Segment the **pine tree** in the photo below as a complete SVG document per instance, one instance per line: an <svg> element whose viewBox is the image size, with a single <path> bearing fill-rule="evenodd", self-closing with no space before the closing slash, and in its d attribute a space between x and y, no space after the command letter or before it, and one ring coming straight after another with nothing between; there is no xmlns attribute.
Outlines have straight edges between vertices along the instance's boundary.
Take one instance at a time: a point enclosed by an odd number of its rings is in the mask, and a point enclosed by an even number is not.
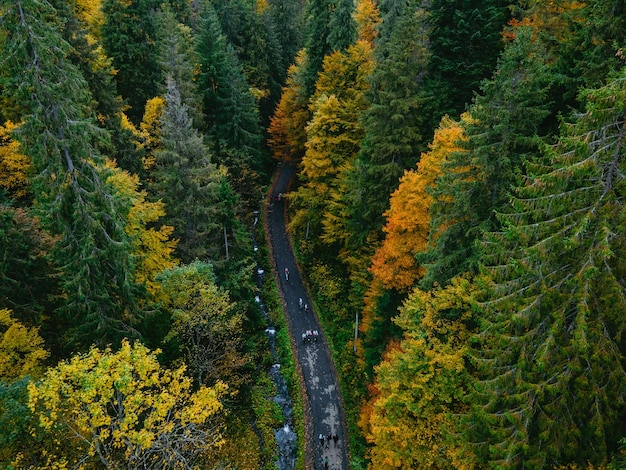
<svg viewBox="0 0 626 470"><path fill-rule="evenodd" d="M98 149L100 140L106 139L106 134L95 125L89 108L90 96L80 70L66 59L71 50L59 33L59 19L48 3L31 0L19 0L4 9L2 19L4 26L10 33L1 51L4 67L11 71L12 80L4 90L16 101L23 101L29 109L24 123L15 134L23 152L31 158L36 174L33 190L43 225L59 238L53 255L61 270L61 287L64 299L57 313L61 318L55 323L64 333L63 342L71 349L83 349L94 343L103 344L119 342L122 336L137 335L133 327L137 314L137 292L134 280L134 270L124 226L129 209L106 182L108 173Z"/></svg>
<svg viewBox="0 0 626 470"><path fill-rule="evenodd" d="M200 72L197 79L199 90L202 95L206 135L212 139L217 160L228 168L236 189L250 183L245 175L258 171L260 164L261 129L257 108L239 61L233 47L224 37L215 10L208 5L203 17L197 47L200 60Z"/></svg>
<svg viewBox="0 0 626 470"><path fill-rule="evenodd" d="M403 6L396 17L382 15L383 20L380 37L376 43L375 54L375 68L370 79L369 106L363 117L365 133L359 155L347 177L348 192L345 203L351 209L346 221L357 245L362 245L371 232L379 233L384 223L383 214L388 207L389 196L397 187L400 177L405 169L414 167L425 144L422 133L423 109L426 97L422 92L422 87L429 55L427 48L427 27L424 10L418 6L418 2L395 2ZM394 22L395 28L390 28L387 22Z"/></svg>
<svg viewBox="0 0 626 470"><path fill-rule="evenodd" d="M494 78L483 85L483 94L477 98L470 110L473 122L464 129L468 137L464 152L451 155L434 190L433 216L429 238L429 250L420 261L428 267L425 282L427 286L435 282L444 285L456 275L476 269L479 254L475 243L483 231L497 228L495 212L505 205L522 171L523 165L538 149L537 135L547 135L550 129L543 124L550 112L550 103L546 102L553 77L544 61L541 44L533 40L529 28L518 28L516 39L505 49Z"/></svg>
<svg viewBox="0 0 626 470"><path fill-rule="evenodd" d="M314 0L307 2L304 14L305 28L305 47L308 60L307 61L304 73L304 95L308 99L313 95L318 74L322 68L324 57L331 53L332 49L328 41L330 18L330 0Z"/></svg>
<svg viewBox="0 0 626 470"><path fill-rule="evenodd" d="M426 87L433 98L432 110L435 125L441 115L448 114L452 117L458 117L466 108L480 87L482 81L491 77L503 46L501 33L509 17L509 2L505 0L435 0L428 6L429 21L432 25L432 30L429 36L429 48L432 54L429 61Z"/></svg>
<svg viewBox="0 0 626 470"><path fill-rule="evenodd" d="M331 5L331 13L329 25L328 43L331 51L346 51L350 46L354 44L356 37L356 23L354 19L355 4L355 0L335 0Z"/></svg>
<svg viewBox="0 0 626 470"><path fill-rule="evenodd" d="M156 34L154 22L155 13L160 4L160 0L134 0L130 2L123 0L103 0L102 8L104 13L105 21L101 28L103 45L107 56L111 58L116 72L115 77L118 92L129 106L128 115L134 123L138 123L143 115L144 107L147 100L157 95L157 85L160 81L161 75L157 61L156 44Z"/></svg>
<svg viewBox="0 0 626 470"><path fill-rule="evenodd" d="M222 226L225 221L219 213L219 192L222 178L226 175L224 167L218 167L210 161L211 155L203 141L202 135L194 128L186 105L182 103L180 93L173 78L168 77L164 112L161 118L163 149L156 153L156 168L153 173L154 181L150 190L155 200L162 199L165 204L166 216L163 221L174 228L173 237L180 240L175 253L186 264L196 259L216 261L224 251L221 233Z"/></svg>
<svg viewBox="0 0 626 470"><path fill-rule="evenodd" d="M626 68L603 87L581 91L581 99L587 103L585 111L575 116L572 124L563 124L559 143L545 149L550 161L545 165L531 165L528 181L520 187L510 209L501 215L503 230L490 233L485 242L485 261L493 283L488 290L476 357L480 373L477 405L470 417L472 442L489 442L489 449L478 444L481 454L491 465L533 468L544 468L570 464L605 464L616 449L618 436L625 436L626 404L624 394L626 376L622 338L626 293L622 281L625 272L623 231L625 226L623 193L626 152Z"/></svg>

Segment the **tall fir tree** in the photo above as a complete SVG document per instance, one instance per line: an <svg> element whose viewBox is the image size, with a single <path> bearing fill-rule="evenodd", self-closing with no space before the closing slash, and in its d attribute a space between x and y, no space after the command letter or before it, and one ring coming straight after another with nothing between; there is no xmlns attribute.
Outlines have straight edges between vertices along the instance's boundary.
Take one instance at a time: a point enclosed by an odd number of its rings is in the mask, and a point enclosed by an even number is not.
<svg viewBox="0 0 626 470"><path fill-rule="evenodd" d="M626 68L604 86L581 91L581 99L587 103L585 111L576 115L572 123L563 123L559 143L545 149L549 159L546 165L530 165L531 176L519 188L510 208L501 215L503 230L489 233L485 241L485 264L493 282L487 291L475 356L480 371L476 405L469 417L469 435L482 459L492 466L544 468L575 464L580 466L606 464L617 449L617 440L625 434L626 403L623 332L625 327L626 292L622 281L625 273L623 232L625 224L623 192L626 155Z"/></svg>
<svg viewBox="0 0 626 470"><path fill-rule="evenodd" d="M389 195L397 188L400 177L405 169L414 167L426 145L422 133L423 113L426 97L422 90L429 54L427 46L428 36L426 13L418 1L396 2L401 10L382 16L381 35L375 43L375 68L370 79L369 106L363 117L365 135L360 148L360 153L346 179L348 187L345 205L351 208L346 223L350 228L356 246L360 246L374 233L377 239L384 223L383 214L388 207ZM392 21L396 27L390 28L386 21Z"/></svg>
<svg viewBox="0 0 626 470"><path fill-rule="evenodd" d="M174 227L173 236L179 240L175 255L185 264L197 259L208 261L215 261L224 256L225 250L222 240L222 226L225 222L219 214L219 192L222 178L226 176L225 169L210 162L211 155L203 140L202 135L197 132L189 115L188 107L182 102L176 81L170 76L166 82L165 107L161 119L163 148L156 152L156 167L153 173L154 182L150 188L154 199L164 200L166 213L165 223Z"/></svg>
<svg viewBox="0 0 626 470"><path fill-rule="evenodd" d="M85 349L92 344L118 343L123 336L136 336L137 292L125 223L129 208L108 183L104 159L99 152L99 142L107 137L106 133L96 126L89 106L91 99L86 83L78 68L66 59L71 53L70 45L60 36L59 17L49 3L32 0L18 0L3 9L2 26L9 32L1 53L4 66L11 72L12 81L3 90L17 101L22 101L29 108L24 123L15 134L23 150L32 160L36 175L33 186L37 210L45 228L59 238L53 255L61 270L60 282L64 301L57 311L57 334L63 335L62 344L71 350Z"/></svg>
<svg viewBox="0 0 626 470"><path fill-rule="evenodd" d="M476 270L479 254L476 243L482 232L497 228L496 212L507 203L511 191L518 181L524 164L538 150L538 136L549 134L551 129L544 124L550 113L550 104L547 99L554 78L545 62L542 45L533 39L531 29L518 28L515 40L507 45L493 79L483 84L483 94L477 97L470 111L472 122L466 128L468 139L464 146L467 151L452 154L444 166L444 172L434 189L434 200L428 250L421 258L421 262L428 267L424 280L426 287L436 283L443 285L458 274Z"/></svg>
<svg viewBox="0 0 626 470"><path fill-rule="evenodd" d="M433 98L431 127L435 126L442 115L446 114L457 118L466 108L480 88L481 82L491 77L503 47L502 32L510 15L508 0L434 0L428 7L431 30L429 37L429 49L431 53L428 68L429 73L425 85L429 93Z"/></svg>
<svg viewBox="0 0 626 470"><path fill-rule="evenodd" d="M135 124L140 122L147 100L157 95L157 86L161 81L161 74L157 60L156 46L155 13L159 6L159 0L103 0L102 7L105 19L101 29L103 43L107 56L111 58L116 72L115 77L118 92L129 107L127 114Z"/></svg>
<svg viewBox="0 0 626 470"><path fill-rule="evenodd" d="M332 52L328 39L331 13L330 0L312 0L306 3L306 9L304 13L305 29L305 48L307 52L307 61L304 73L304 93L307 98L311 97L315 91L315 84L317 77L322 68L324 57Z"/></svg>
<svg viewBox="0 0 626 470"><path fill-rule="evenodd" d="M214 144L215 155L219 163L226 165L235 189L241 194L246 193L246 187L250 186L261 165L261 156L260 147L262 135L257 107L234 49L223 34L215 10L207 4L202 20L197 46L200 62L200 70L197 78L199 90L202 96L205 122L203 128Z"/></svg>

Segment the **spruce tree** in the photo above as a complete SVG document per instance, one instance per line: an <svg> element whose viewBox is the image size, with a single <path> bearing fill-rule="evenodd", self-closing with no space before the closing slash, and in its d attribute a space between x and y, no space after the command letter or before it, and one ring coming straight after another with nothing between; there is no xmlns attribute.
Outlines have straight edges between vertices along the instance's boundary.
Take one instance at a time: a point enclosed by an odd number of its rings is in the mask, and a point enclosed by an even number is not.
<svg viewBox="0 0 626 470"><path fill-rule="evenodd" d="M197 79L199 90L202 96L206 133L215 145L216 156L222 164L227 166L234 180L241 182L247 172L259 170L260 160L261 129L257 108L239 61L232 45L228 42L223 34L214 9L208 4L203 18L197 46L200 62L200 72Z"/></svg>
<svg viewBox="0 0 626 470"><path fill-rule="evenodd" d="M146 101L157 95L157 85L160 81L160 70L157 62L156 43L156 34L154 20L156 11L160 5L160 0L134 0L130 2L123 0L103 0L103 9L105 21L101 29L103 43L107 56L111 58L116 72L115 77L118 92L129 106L127 114L135 124L140 123Z"/></svg>
<svg viewBox="0 0 626 470"><path fill-rule="evenodd" d="M605 464L616 449L617 441L626 431L624 347L622 336L625 326L626 293L623 282L625 271L623 176L626 163L626 68L604 86L582 91L580 95L586 106L584 112L575 115L572 124L563 124L559 143L544 149L550 161L544 165L530 165L530 177L518 189L511 208L501 215L502 230L489 233L484 243L486 271L493 280L486 293L476 356L480 374L476 405L470 417L470 437L483 459L491 465L521 468L551 468L571 464Z"/></svg>
<svg viewBox="0 0 626 470"><path fill-rule="evenodd" d="M369 107L362 118L365 132L359 155L347 179L349 188L345 204L352 209L346 219L357 245L362 244L373 231L379 236L384 222L383 214L388 207L389 196L398 186L400 177L405 169L413 168L425 146L422 127L425 117L423 111L426 97L422 89L429 56L427 45L427 26L425 12L417 1L397 2L403 6L400 11L395 10L383 17L383 26L375 50L375 69L370 78ZM387 21L392 22L396 27L384 26ZM390 34L386 38L383 33Z"/></svg>
<svg viewBox="0 0 626 470"><path fill-rule="evenodd" d="M483 94L477 98L470 110L472 121L465 129L468 139L463 146L465 151L451 154L434 189L434 200L428 250L420 261L427 266L425 285L430 286L434 282L444 285L458 274L476 269L479 255L476 243L482 232L498 227L495 212L505 205L521 174L523 165L538 149L538 136L550 133L544 124L550 110L547 98L553 77L544 61L543 48L532 37L532 32L527 28L519 28L515 39L505 50L493 79L483 84Z"/></svg>
<svg viewBox="0 0 626 470"><path fill-rule="evenodd" d="M203 141L202 135L197 132L189 115L188 107L182 102L180 92L174 79L170 75L166 83L165 108L161 120L161 137L163 149L156 152L156 168L153 173L153 183L151 191L155 199L162 199L165 204L166 215L163 222L174 227L173 237L179 240L175 254L186 264L196 259L207 261L214 261L224 256L225 250L221 232L224 221L219 209L219 194L222 178L226 176L224 168L219 168L210 161L211 154Z"/></svg>
<svg viewBox="0 0 626 470"><path fill-rule="evenodd" d="M478 92L482 81L491 77L503 46L502 31L509 17L509 0L434 0L428 7L430 24L432 29L429 38L429 48L431 52L428 68L429 73L426 88L433 97L432 112L434 125L442 115L458 116L466 109L466 105L471 103L474 93Z"/></svg>
<svg viewBox="0 0 626 470"><path fill-rule="evenodd" d="M55 324L65 346L71 349L85 349L94 342L101 345L119 342L123 336L136 335L134 328L137 313L133 263L130 255L129 240L124 228L129 207L106 182L108 173L104 166L104 159L99 152L99 142L108 136L95 123L89 106L91 98L83 77L78 68L66 59L71 52L70 45L59 35L60 25L56 12L49 3L32 0L18 0L3 9L2 25L9 33L1 51L3 67L10 71L11 80L3 91L29 108L24 123L15 134L21 145L22 151L32 159L36 175L33 182L37 211L45 228L59 238L53 256L61 271L60 280L63 302L56 312Z"/></svg>

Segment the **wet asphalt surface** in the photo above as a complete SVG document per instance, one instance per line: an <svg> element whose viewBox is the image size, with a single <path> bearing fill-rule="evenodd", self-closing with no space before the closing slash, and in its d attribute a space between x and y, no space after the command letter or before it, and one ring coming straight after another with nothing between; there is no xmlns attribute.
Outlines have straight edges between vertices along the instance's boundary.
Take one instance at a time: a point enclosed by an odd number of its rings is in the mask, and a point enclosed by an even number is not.
<svg viewBox="0 0 626 470"><path fill-rule="evenodd" d="M266 207L266 226L274 268L290 331L292 344L299 367L303 384L305 423L305 461L307 469L332 470L348 469L348 456L345 419L336 370L316 314L300 276L291 245L285 229L285 199L275 200L278 195L287 193L290 181L295 171L293 166L283 163L278 168ZM303 341L302 335L306 330L319 332L317 338ZM321 443L319 435L337 436L336 443L332 438ZM285 268L289 271L288 279L285 273ZM306 303L309 307L308 313L304 307ZM298 304L301 297L303 308Z"/></svg>

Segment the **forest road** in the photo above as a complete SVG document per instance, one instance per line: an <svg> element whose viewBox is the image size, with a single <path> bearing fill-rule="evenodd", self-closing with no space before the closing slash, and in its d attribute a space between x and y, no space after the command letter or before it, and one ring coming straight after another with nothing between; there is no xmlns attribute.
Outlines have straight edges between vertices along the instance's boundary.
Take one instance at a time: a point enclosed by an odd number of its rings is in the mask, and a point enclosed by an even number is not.
<svg viewBox="0 0 626 470"><path fill-rule="evenodd" d="M292 345L298 362L304 389L305 439L305 464L307 469L324 470L347 470L349 467L346 420L336 371L326 339L301 278L292 247L286 231L286 202L282 195L288 192L291 179L296 169L290 164L281 163L277 170L266 206L265 220L269 246L290 332ZM304 340L303 335L308 330L320 333L317 337ZM331 435L331 439L321 442L320 435L325 436ZM307 303L309 307L307 312L304 307ZM303 306L298 305L301 297Z"/></svg>

